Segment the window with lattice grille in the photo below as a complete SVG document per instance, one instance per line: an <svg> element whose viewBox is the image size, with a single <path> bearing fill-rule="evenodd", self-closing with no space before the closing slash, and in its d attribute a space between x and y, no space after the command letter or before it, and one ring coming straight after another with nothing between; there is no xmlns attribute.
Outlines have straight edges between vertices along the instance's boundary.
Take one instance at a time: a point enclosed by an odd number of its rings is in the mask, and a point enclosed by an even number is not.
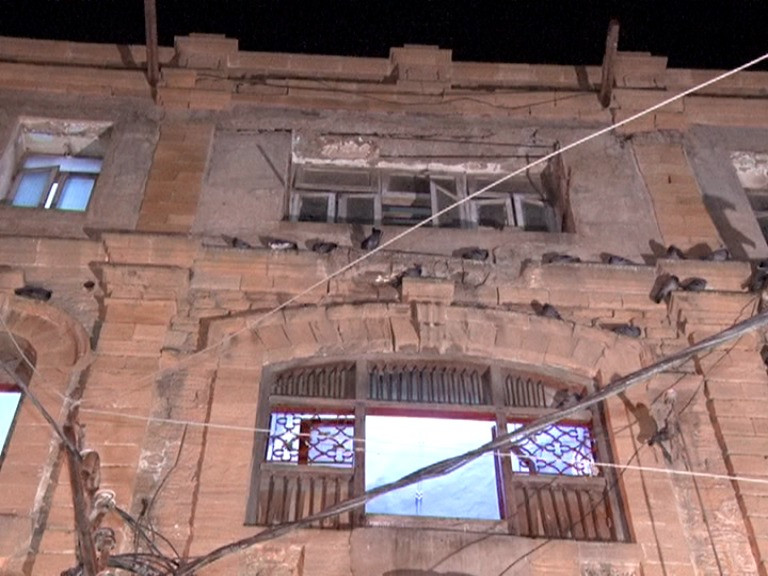
<svg viewBox="0 0 768 576"><path fill-rule="evenodd" d="M253 487L247 514L247 523L269 525L299 520L365 491L395 480L431 463L465 452L491 440L499 430L511 431L571 400L584 391L543 376L489 365L418 360L407 361L360 360L291 367L265 373L254 450ZM397 522L438 523L447 519L491 521L515 535L598 541L623 541L627 539L616 481L610 468L602 468L598 462L611 459L599 410L585 410L508 448L483 456L449 474L382 495L359 510L322 521L318 526L336 528Z"/></svg>

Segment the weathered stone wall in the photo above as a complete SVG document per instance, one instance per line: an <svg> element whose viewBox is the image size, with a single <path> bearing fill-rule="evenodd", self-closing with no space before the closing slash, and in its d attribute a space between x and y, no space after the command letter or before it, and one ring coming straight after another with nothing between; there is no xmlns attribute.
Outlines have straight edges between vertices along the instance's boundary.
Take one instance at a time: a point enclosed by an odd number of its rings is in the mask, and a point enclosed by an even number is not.
<svg viewBox="0 0 768 576"><path fill-rule="evenodd" d="M117 504L162 532L183 556L198 555L257 530L243 525L250 487L260 380L263 367L311 358L403 357L473 359L529 367L573 381L607 383L757 313L761 296L747 291L752 259L768 256L768 250L727 157L731 149L759 150L768 119L760 95L768 80L764 73L744 74L722 86L566 153L574 233L422 228L337 276L335 272L362 257L357 227L284 221L293 132L382 140L389 155L458 154L455 164L477 161L479 151L576 141L601 125L622 119L701 78L699 72L667 70L664 58L622 54L612 106L603 111L589 85L600 77L597 69L453 63L447 50L396 49L388 60L240 53L234 41L195 35L162 52L163 78L155 102L138 71L142 50L0 39L0 153L10 144L18 120L28 115L114 122L108 155L87 214L0 208L0 314L10 332L28 341L38 359L31 385L50 412L58 417L66 394L78 397L85 444L101 453L101 487L115 491ZM767 574L766 493L768 429L760 403L768 387L760 333L701 356L606 403L606 415L632 542L619 544L536 540L481 532L464 522L461 531L370 526L347 531L302 530L213 565L200 573L326 575L490 574ZM0 574L57 574L75 563L72 503L62 450L30 402L23 403L0 475ZM677 293L658 305L649 298L654 282L664 273L708 279L706 292ZM669 260L660 256L670 242L698 256L727 245L736 261ZM649 446L640 404L660 423L671 422L680 428L663 446ZM27 283L54 291L48 303L28 302L12 292ZM261 247L265 236L284 237L300 244L297 252L277 253ZM415 264L422 265L422 278L405 278L401 289L379 282ZM583 264L541 264L543 255L562 251L581 256ZM114 516L119 552L133 551L134 535ZM639 340L617 335L606 328L629 320L643 330ZM487 262L464 261L454 254L467 246L489 249ZM535 317L532 301L553 303L564 320ZM306 248L318 237L340 244L331 255L317 255ZM612 266L600 262L607 252L629 257L636 265ZM47 83L30 71L37 60L46 60ZM254 249L231 248L228 235L249 241ZM403 230L384 227L385 239Z"/></svg>

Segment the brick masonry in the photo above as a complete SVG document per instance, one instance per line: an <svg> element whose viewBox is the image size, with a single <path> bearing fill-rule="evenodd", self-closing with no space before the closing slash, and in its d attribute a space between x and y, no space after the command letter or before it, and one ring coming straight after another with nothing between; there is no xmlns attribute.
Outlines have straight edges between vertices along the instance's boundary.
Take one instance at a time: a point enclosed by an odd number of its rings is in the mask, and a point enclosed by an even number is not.
<svg viewBox="0 0 768 576"><path fill-rule="evenodd" d="M183 557L195 556L259 530L243 523L251 489L255 426L264 369L331 359L444 359L520 367L572 385L596 387L645 366L761 311L763 295L747 291L753 259L768 257L768 246L757 228L724 231L731 207L713 214L713 188L734 207L748 205L727 164L702 171L691 129L702 123L739 150L765 151L764 72L741 76L566 155L574 233L422 228L362 261L359 226L288 222L285 215L292 135L357 134L384 139L402 162L411 155L467 151L459 166L490 163L481 150L526 150L576 140L597 126L620 120L701 78L699 72L666 69L666 58L620 53L614 100L604 111L572 67L453 63L449 49L397 47L387 60L243 53L233 39L195 34L161 50L162 81L154 98L136 70L123 70L114 47L0 39L0 153L11 140L17 118L32 115L113 121L114 149L106 158L95 207L87 216L0 207L0 219L13 224L0 233L0 315L10 332L33 351L36 369L29 383L49 412L60 418L64 396L78 397L84 443L101 455L101 487L114 491L118 505L164 534ZM630 543L531 540L478 529L470 523L415 530L404 523L339 531L303 529L200 570L201 574L320 576L432 574L496 575L512 565L514 574L768 574L768 463L768 422L760 403L768 387L761 333L749 335L637 386L605 406L614 462L619 465ZM63 452L31 402L23 402L0 469L0 574L56 574L75 565L74 518ZM707 278L706 292L677 292L656 305L649 294L663 274ZM641 405L656 423L673 421L679 433L651 447ZM116 530L118 554L135 550L134 534L112 514L105 522ZM53 289L50 302L32 302L12 294L25 283ZM297 242L298 251L274 252L265 246L274 236ZM727 263L699 259L725 244L737 258ZM661 256L667 244L676 244L694 259L674 262ZM639 340L617 335L610 328L630 321L642 331ZM553 251L579 255L582 263L541 263ZM459 254L472 246L490 251L486 262L464 261ZM533 310L545 302L557 307L563 320L536 316ZM307 249L319 238L340 244L330 255ZM608 252L630 258L630 266L607 265ZM418 263L422 277L391 281ZM600 69L586 68L586 81L598 82ZM727 150L707 145L712 157L727 157ZM143 49L131 46L128 53L141 63ZM565 91L583 91L578 98L560 98ZM385 226L385 240L403 229ZM233 248L232 236L252 247ZM37 68L51 71L43 83Z"/></svg>

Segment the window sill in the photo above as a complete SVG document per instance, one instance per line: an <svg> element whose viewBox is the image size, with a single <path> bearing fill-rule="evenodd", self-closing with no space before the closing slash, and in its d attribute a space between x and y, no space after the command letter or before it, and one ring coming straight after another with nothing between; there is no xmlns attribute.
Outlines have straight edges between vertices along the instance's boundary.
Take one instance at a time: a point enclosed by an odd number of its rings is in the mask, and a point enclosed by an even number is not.
<svg viewBox="0 0 768 576"><path fill-rule="evenodd" d="M364 526L368 528L384 528L450 531L456 531L466 533L475 533L509 535L508 527L506 520L492 520L449 518L377 514L365 514Z"/></svg>

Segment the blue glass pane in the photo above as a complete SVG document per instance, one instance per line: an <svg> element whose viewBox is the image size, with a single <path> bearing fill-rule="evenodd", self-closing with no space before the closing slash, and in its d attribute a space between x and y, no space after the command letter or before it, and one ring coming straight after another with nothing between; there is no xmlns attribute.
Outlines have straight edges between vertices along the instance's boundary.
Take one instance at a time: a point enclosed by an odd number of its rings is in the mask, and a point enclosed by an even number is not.
<svg viewBox="0 0 768 576"><path fill-rule="evenodd" d="M10 428L12 424L21 398L21 394L17 392L0 392L0 451L1 453L9 434Z"/></svg>
<svg viewBox="0 0 768 576"><path fill-rule="evenodd" d="M29 155L24 160L24 168L34 168L53 167L58 166L61 171L98 174L101 170L102 163L102 159L96 158L66 156L48 155L41 155Z"/></svg>
<svg viewBox="0 0 768 576"><path fill-rule="evenodd" d="M23 167L29 169L43 168L54 167L58 167L63 156L47 155L29 155L24 158Z"/></svg>
<svg viewBox="0 0 768 576"><path fill-rule="evenodd" d="M49 172L45 171L43 172L31 172L21 174L19 183L13 198L12 205L16 206L31 207L38 207L46 194L47 195L50 176Z"/></svg>
<svg viewBox="0 0 768 576"><path fill-rule="evenodd" d="M352 415L295 413L287 412L272 412L270 419L270 432L266 457L267 461L284 463L334 466L350 468L354 463L354 451L353 447L354 431L354 419Z"/></svg>
<svg viewBox="0 0 768 576"><path fill-rule="evenodd" d="M56 207L62 210L83 211L86 209L95 182L93 178L88 176L69 175L66 179L60 191L60 195Z"/></svg>
<svg viewBox="0 0 768 576"><path fill-rule="evenodd" d="M518 443L512 450L512 466L515 473L551 474L573 476L590 476L596 473L593 438L589 427L585 425L567 424L559 424L550 426ZM508 423L507 430L511 432L521 427L523 423Z"/></svg>
<svg viewBox="0 0 768 576"><path fill-rule="evenodd" d="M406 417L378 416L367 415L365 424L366 444L365 473L367 490L398 479L415 470L443 459L457 455L491 440L493 424L487 421ZM475 519L500 519L494 457L490 452L445 476L424 481L380 496L366 504L366 512L371 513Z"/></svg>

